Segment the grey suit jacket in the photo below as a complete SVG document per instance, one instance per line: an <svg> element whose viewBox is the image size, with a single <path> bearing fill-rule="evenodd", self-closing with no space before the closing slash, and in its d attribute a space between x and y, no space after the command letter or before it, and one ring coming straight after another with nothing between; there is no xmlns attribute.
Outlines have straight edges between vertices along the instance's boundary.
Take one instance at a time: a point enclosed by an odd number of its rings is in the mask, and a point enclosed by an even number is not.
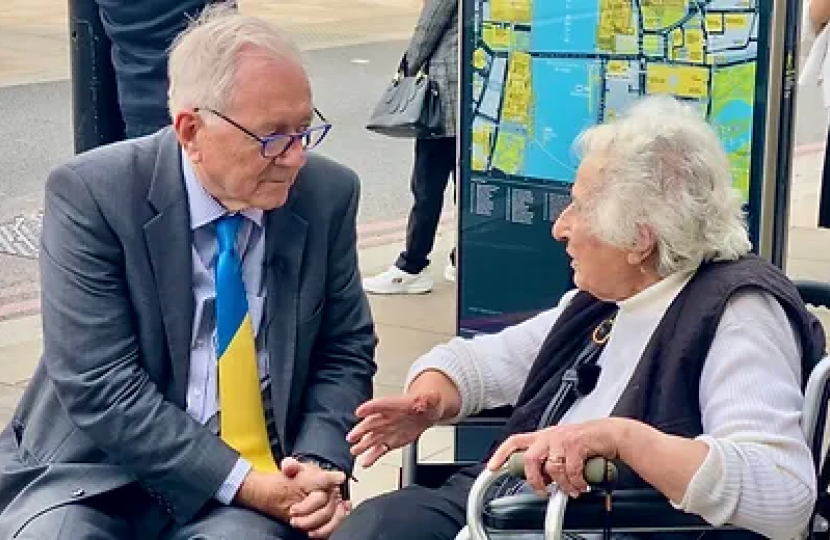
<svg viewBox="0 0 830 540"><path fill-rule="evenodd" d="M9 538L40 512L137 482L178 522L187 522L210 500L237 461L237 453L185 412L193 306L189 212L175 133L166 128L155 135L100 148L76 157L51 173L46 189L41 261L44 354L9 426L0 434L0 538ZM273 416L287 454L314 454L350 471L353 464L344 436L354 423L353 410L371 396L376 336L357 267L356 226L359 186L355 173L325 158L310 155L284 207L266 213L265 275L268 295L263 325L270 356Z"/></svg>
<svg viewBox="0 0 830 540"><path fill-rule="evenodd" d="M414 74L423 67L427 67L430 77L437 83L442 108L444 136L455 136L458 96L458 85L459 69L458 64L459 0L424 0L424 4L406 53L407 64L410 74Z"/></svg>

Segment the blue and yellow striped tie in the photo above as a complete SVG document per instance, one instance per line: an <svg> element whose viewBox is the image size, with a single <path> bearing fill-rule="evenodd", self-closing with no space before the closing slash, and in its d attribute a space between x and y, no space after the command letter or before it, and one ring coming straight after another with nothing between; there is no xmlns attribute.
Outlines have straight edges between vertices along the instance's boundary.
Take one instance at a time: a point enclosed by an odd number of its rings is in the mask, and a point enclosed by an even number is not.
<svg viewBox="0 0 830 540"><path fill-rule="evenodd" d="M237 233L243 217L237 214L221 217L216 222L218 245L218 252L215 269L217 350L220 408L220 433L223 440L250 462L256 471L276 471L277 467L270 446L263 409L253 328L248 308L247 298L241 272L241 264L235 248Z"/></svg>

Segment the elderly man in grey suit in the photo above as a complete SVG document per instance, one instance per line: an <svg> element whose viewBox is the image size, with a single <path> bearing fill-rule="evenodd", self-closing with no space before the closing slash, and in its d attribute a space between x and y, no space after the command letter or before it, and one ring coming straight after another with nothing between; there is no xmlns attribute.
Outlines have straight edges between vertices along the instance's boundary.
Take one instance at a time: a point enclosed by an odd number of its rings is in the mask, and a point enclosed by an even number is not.
<svg viewBox="0 0 830 540"><path fill-rule="evenodd" d="M345 435L354 424L353 409L371 395L376 339L356 260L357 176L343 166L307 153L330 129L313 106L309 82L293 47L269 23L220 7L210 8L175 41L170 62L172 128L75 157L52 173L47 186L41 260L44 349L42 360L12 420L0 437L0 537L49 539L194 538L283 539L326 537L350 509L342 486L353 465Z"/></svg>

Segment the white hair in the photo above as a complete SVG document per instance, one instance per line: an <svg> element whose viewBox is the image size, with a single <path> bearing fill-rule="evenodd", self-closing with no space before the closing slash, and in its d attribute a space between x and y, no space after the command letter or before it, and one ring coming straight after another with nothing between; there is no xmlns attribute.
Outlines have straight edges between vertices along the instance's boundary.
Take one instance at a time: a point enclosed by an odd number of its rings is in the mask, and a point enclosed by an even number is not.
<svg viewBox="0 0 830 540"><path fill-rule="evenodd" d="M266 20L239 13L230 3L209 4L174 41L171 47L168 66L169 82L168 104L172 116L179 110L203 107L221 110L232 104L237 61L239 53L249 47L255 47L273 55L275 59L285 58L302 64L297 48L281 30Z"/></svg>
<svg viewBox="0 0 830 540"><path fill-rule="evenodd" d="M672 97L652 96L639 101L623 115L605 124L589 128L576 141L581 156L597 159L600 177L597 190L588 196L589 223L597 237L610 244L623 249L632 249L641 238L643 226L650 228L656 238L657 272L663 277L678 271L693 270L704 261L735 260L751 250L740 194L733 186L730 162L715 132L697 112Z"/></svg>

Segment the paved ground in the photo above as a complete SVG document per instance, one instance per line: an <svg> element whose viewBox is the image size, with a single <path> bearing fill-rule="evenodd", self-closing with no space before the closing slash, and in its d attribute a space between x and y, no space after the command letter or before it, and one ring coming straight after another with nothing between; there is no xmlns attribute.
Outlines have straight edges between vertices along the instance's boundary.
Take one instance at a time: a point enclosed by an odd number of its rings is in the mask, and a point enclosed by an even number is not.
<svg viewBox="0 0 830 540"><path fill-rule="evenodd" d="M362 43L406 39L410 34L421 4L419 0L303 0L239 0L239 9L275 20L290 33L301 47L307 50ZM67 12L68 0L5 0L0 7L0 85L69 78L68 17Z"/></svg>

